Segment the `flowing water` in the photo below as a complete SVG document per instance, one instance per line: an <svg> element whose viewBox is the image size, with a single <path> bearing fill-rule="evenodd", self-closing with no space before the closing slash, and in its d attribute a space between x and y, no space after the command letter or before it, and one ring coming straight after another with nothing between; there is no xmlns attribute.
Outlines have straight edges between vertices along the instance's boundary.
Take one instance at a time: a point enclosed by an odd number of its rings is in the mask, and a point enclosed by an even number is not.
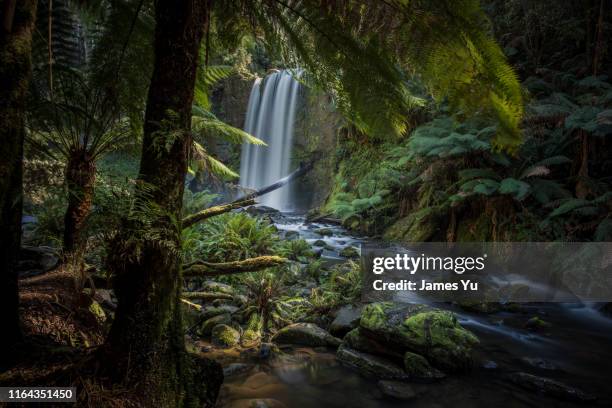
<svg viewBox="0 0 612 408"><path fill-rule="evenodd" d="M364 377L355 371L341 365L335 358L334 350L322 348L310 348L297 346L284 348L281 354L263 357L257 352L230 352L218 350L212 354L228 369L220 400L221 406L230 408L257 407L319 408L324 407L366 407L397 408L406 406L427 408L436 407L542 407L612 406L612 393L609 386L612 380L612 321L588 305L526 304L517 313L501 312L486 315L466 312L447 304L435 305L453 310L462 324L479 336L480 344L474 350L474 368L468 373L452 375L436 384L410 384L417 397L409 401L390 400L382 395L375 380ZM357 246L369 239L353 235L338 225L306 222L303 216L292 214L277 214L271 216L282 235L291 230L312 244L321 238L330 246L320 255L331 261L342 260L338 252L347 245ZM508 380L508 375L519 371L553 379L581 389L598 397L596 402L584 404L561 400L521 388ZM526 321L536 314L552 324L551 328L540 332L533 332L524 327ZM331 229L334 234L322 238L313 231L322 227ZM235 372L231 368L237 366L243 367Z"/></svg>
<svg viewBox="0 0 612 408"><path fill-rule="evenodd" d="M295 117L300 91L300 84L294 78L291 72L284 70L269 75L264 79L257 79L254 84L250 95L245 122L244 130L266 142L267 146L258 146L245 143L242 147L240 173L240 186L252 189L258 189L273 183L290 173L290 169ZM258 200L261 204L281 210L291 210L291 186L287 185L263 196Z"/></svg>

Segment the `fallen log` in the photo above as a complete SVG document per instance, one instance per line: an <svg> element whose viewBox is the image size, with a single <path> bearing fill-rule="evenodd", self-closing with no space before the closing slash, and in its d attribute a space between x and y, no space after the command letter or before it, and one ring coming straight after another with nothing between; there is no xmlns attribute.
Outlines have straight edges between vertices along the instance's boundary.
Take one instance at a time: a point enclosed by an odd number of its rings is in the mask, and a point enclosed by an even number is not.
<svg viewBox="0 0 612 408"><path fill-rule="evenodd" d="M229 294L225 293L213 292L183 292L181 295L182 298L187 299L208 300L206 301L221 299L232 300L233 296Z"/></svg>
<svg viewBox="0 0 612 408"><path fill-rule="evenodd" d="M196 213L183 218L182 223L182 228L188 228L193 225L206 219L231 211L231 210L255 204L254 198L246 199L232 202L232 203L214 206L203 210Z"/></svg>
<svg viewBox="0 0 612 408"><path fill-rule="evenodd" d="M274 183L262 188L248 193L240 197L232 202L237 202L249 199L253 199L271 192L282 187L297 178L302 176L311 170L314 164L314 161L311 161L307 163L300 163L300 167L288 175L280 179Z"/></svg>
<svg viewBox="0 0 612 408"><path fill-rule="evenodd" d="M280 265L286 262L288 259L277 256L259 256L261 257L250 258L245 260L219 263L214 263L202 261L194 262L183 266L183 277L202 276L214 276L235 274L256 271L267 268Z"/></svg>

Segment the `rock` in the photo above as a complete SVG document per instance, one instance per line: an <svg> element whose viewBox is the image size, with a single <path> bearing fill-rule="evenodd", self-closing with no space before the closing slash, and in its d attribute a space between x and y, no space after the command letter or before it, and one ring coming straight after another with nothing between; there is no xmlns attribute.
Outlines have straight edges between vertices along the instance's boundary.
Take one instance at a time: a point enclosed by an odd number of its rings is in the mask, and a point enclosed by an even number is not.
<svg viewBox="0 0 612 408"><path fill-rule="evenodd" d="M350 348L368 353L384 355L391 357L399 361L403 359L403 354L395 349L388 346L362 334L359 328L356 328L347 333L343 339L343 344Z"/></svg>
<svg viewBox="0 0 612 408"><path fill-rule="evenodd" d="M538 369L550 371L555 371L559 369L555 364L547 360L537 357L532 358L528 357L522 357L521 361L530 366Z"/></svg>
<svg viewBox="0 0 612 408"><path fill-rule="evenodd" d="M201 313L201 317L203 320L207 320L213 317L223 314L227 314L231 315L240 309L236 306L226 305L215 307L205 307Z"/></svg>
<svg viewBox="0 0 612 408"><path fill-rule="evenodd" d="M253 368L253 366L249 364L239 363L234 363L227 365L223 370L224 377L228 377L243 374L249 371Z"/></svg>
<svg viewBox="0 0 612 408"><path fill-rule="evenodd" d="M352 246L348 246L344 248L339 252L340 256L348 258L357 258L361 255L360 254L358 249Z"/></svg>
<svg viewBox="0 0 612 408"><path fill-rule="evenodd" d="M471 366L471 355L472 347L478 343L476 336L461 326L453 313L420 304L401 305L390 302L380 302L369 304L365 306L360 319L360 332L385 344L423 355L432 365L445 371L458 371L463 370Z"/></svg>
<svg viewBox="0 0 612 408"><path fill-rule="evenodd" d="M432 367L426 359L421 355L410 352L406 352L404 356L404 368L406 372L410 377L411 380L427 382L440 380L446 376L437 369Z"/></svg>
<svg viewBox="0 0 612 408"><path fill-rule="evenodd" d="M362 306L347 305L340 308L331 324L329 328L331 334L339 337L343 336L353 329L357 327L361 316Z"/></svg>
<svg viewBox="0 0 612 408"><path fill-rule="evenodd" d="M260 215L270 214L274 214L279 212L280 211L274 208L262 205L258 205L260 206L251 206L246 209L246 212L251 215L257 216Z"/></svg>
<svg viewBox="0 0 612 408"><path fill-rule="evenodd" d="M239 307L247 304L248 302L248 297L244 295L234 295L233 300L234 305L239 306Z"/></svg>
<svg viewBox="0 0 612 408"><path fill-rule="evenodd" d="M234 290L232 286L225 284L217 282L211 281L206 281L202 286L201 291L206 292L215 292L229 294L233 294Z"/></svg>
<svg viewBox="0 0 612 408"><path fill-rule="evenodd" d="M213 329L216 325L223 324L229 324L231 321L231 316L228 314L221 314L208 319L204 321L196 333L200 336L207 336L211 334Z"/></svg>
<svg viewBox="0 0 612 408"><path fill-rule="evenodd" d="M286 408L286 405L279 401L275 399L267 398L254 398L250 399L245 399L235 400L230 403L226 408Z"/></svg>
<svg viewBox="0 0 612 408"><path fill-rule="evenodd" d="M535 316L531 318L525 323L525 327L532 330L545 329L551 327L551 324L536 316Z"/></svg>
<svg viewBox="0 0 612 408"><path fill-rule="evenodd" d="M417 395L412 386L403 382L396 381L390 380L382 380L377 383L379 389L384 396L390 397L394 399L405 400L411 400L417 397Z"/></svg>
<svg viewBox="0 0 612 408"><path fill-rule="evenodd" d="M333 234L333 233L332 229L328 228L319 228L315 230L314 231L314 232L322 236L332 236Z"/></svg>
<svg viewBox="0 0 612 408"><path fill-rule="evenodd" d="M284 237L285 239L290 240L294 240L299 238L299 234L297 231L291 230L289 230L285 232Z"/></svg>
<svg viewBox="0 0 612 408"><path fill-rule="evenodd" d="M595 396L585 393L578 389L549 378L541 377L523 372L518 372L510 375L509 378L512 382L528 390L539 392L559 399L571 401L590 402L597 400Z"/></svg>
<svg viewBox="0 0 612 408"><path fill-rule="evenodd" d="M339 347L341 340L333 336L315 324L309 323L296 323L285 327L278 331L271 339L274 343L281 344L296 344L308 346L322 346Z"/></svg>
<svg viewBox="0 0 612 408"><path fill-rule="evenodd" d="M22 246L20 253L20 262L27 261L31 261L23 264L35 263L43 272L49 271L59 266L60 258L55 249L51 247L43 246L38 247L30 246Z"/></svg>
<svg viewBox="0 0 612 408"><path fill-rule="evenodd" d="M491 314L497 312L502 308L499 302L488 302L468 300L464 300L459 302L458 301L458 306L464 310L471 312L486 314Z"/></svg>
<svg viewBox="0 0 612 408"><path fill-rule="evenodd" d="M399 365L386 358L369 354L341 346L338 350L336 354L337 359L343 364L355 369L366 376L381 379L390 379L407 380L410 378Z"/></svg>
<svg viewBox="0 0 612 408"><path fill-rule="evenodd" d="M498 364L494 361L490 360L486 360L482 365L483 368L488 369L496 369L498 368Z"/></svg>
<svg viewBox="0 0 612 408"><path fill-rule="evenodd" d="M313 246L322 247L327 247L327 243L323 240L319 239L320 240L316 240L313 244Z"/></svg>
<svg viewBox="0 0 612 408"><path fill-rule="evenodd" d="M88 310L91 314L95 320L101 323L105 322L107 317L106 314L101 306L97 301L94 300L93 299L88 308Z"/></svg>
<svg viewBox="0 0 612 408"><path fill-rule="evenodd" d="M240 335L238 331L229 326L225 324L219 324L213 327L211 335L211 340L214 345L222 347L232 347L238 344L240 339Z"/></svg>

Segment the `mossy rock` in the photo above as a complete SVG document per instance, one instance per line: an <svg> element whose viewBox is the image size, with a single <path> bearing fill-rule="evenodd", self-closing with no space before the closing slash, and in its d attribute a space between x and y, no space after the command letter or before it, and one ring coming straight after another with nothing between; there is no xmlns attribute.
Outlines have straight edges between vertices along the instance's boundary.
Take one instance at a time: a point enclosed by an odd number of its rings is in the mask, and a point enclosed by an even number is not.
<svg viewBox="0 0 612 408"><path fill-rule="evenodd" d="M551 323L547 322L539 317L538 316L534 316L527 321L525 325L526 328L533 330L546 329L552 327Z"/></svg>
<svg viewBox="0 0 612 408"><path fill-rule="evenodd" d="M314 231L314 232L320 235L325 236L332 236L333 234L333 233L332 229L328 228L320 228Z"/></svg>
<svg viewBox="0 0 612 408"><path fill-rule="evenodd" d="M347 258L358 258L360 255L359 251L356 247L348 246L344 248L339 252L340 257L341 256Z"/></svg>
<svg viewBox="0 0 612 408"><path fill-rule="evenodd" d="M368 353L388 356L400 362L403 356L401 352L381 342L379 342L375 339L368 337L362 334L359 328L355 328L346 334L343 339L343 345L349 348Z"/></svg>
<svg viewBox="0 0 612 408"><path fill-rule="evenodd" d="M223 305L221 306L206 307L202 310L201 315L202 320L207 320L213 317L224 314L232 314L238 311L239 309L238 307L229 305Z"/></svg>
<svg viewBox="0 0 612 408"><path fill-rule="evenodd" d="M217 325L222 324L226 324L226 325L231 323L231 316L228 314L222 314L210 318L204 321L196 333L200 336L206 336L211 335L213 328Z"/></svg>
<svg viewBox="0 0 612 408"><path fill-rule="evenodd" d="M225 324L218 324L212 329L211 338L212 343L217 346L224 347L231 347L235 346L239 343L240 339L240 335L238 331L229 326Z"/></svg>
<svg viewBox="0 0 612 408"><path fill-rule="evenodd" d="M232 294L234 293L234 289L232 286L225 284L217 282L211 281L205 281L202 286L201 291L206 292L211 292L228 294Z"/></svg>
<svg viewBox="0 0 612 408"><path fill-rule="evenodd" d="M317 239L313 244L313 246L320 247L327 247L328 245L324 240L320 239Z"/></svg>
<svg viewBox="0 0 612 408"><path fill-rule="evenodd" d="M407 374L410 376L411 380L427 382L440 380L446 376L443 373L430 365L428 361L421 355L407 351L404 355L404 368Z"/></svg>
<svg viewBox="0 0 612 408"><path fill-rule="evenodd" d="M278 331L271 339L274 343L281 344L295 344L309 346L320 346L339 347L341 340L333 336L315 324L309 323L296 323L287 326Z"/></svg>
<svg viewBox="0 0 612 408"><path fill-rule="evenodd" d="M389 302L379 302L367 305L364 309L360 321L360 332L381 342L423 355L432 364L436 367L446 371L458 371L468 368L471 364L471 348L478 343L477 337L461 326L453 313L419 304L402 305Z"/></svg>

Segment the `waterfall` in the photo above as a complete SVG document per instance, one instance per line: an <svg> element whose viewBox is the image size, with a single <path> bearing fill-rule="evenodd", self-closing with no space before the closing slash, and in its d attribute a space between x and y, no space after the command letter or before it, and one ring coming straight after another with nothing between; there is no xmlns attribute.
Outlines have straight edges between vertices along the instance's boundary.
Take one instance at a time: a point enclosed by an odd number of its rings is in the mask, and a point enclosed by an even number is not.
<svg viewBox="0 0 612 408"><path fill-rule="evenodd" d="M241 149L240 182L241 186L253 189L258 189L273 183L290 173L291 151L293 142L294 124L300 86L289 71L285 70L268 75L264 80L258 78L255 82L251 91L247 111L244 130L264 141L268 146L257 146L245 143ZM260 203L284 211L291 211L291 185L287 185L260 197Z"/></svg>

